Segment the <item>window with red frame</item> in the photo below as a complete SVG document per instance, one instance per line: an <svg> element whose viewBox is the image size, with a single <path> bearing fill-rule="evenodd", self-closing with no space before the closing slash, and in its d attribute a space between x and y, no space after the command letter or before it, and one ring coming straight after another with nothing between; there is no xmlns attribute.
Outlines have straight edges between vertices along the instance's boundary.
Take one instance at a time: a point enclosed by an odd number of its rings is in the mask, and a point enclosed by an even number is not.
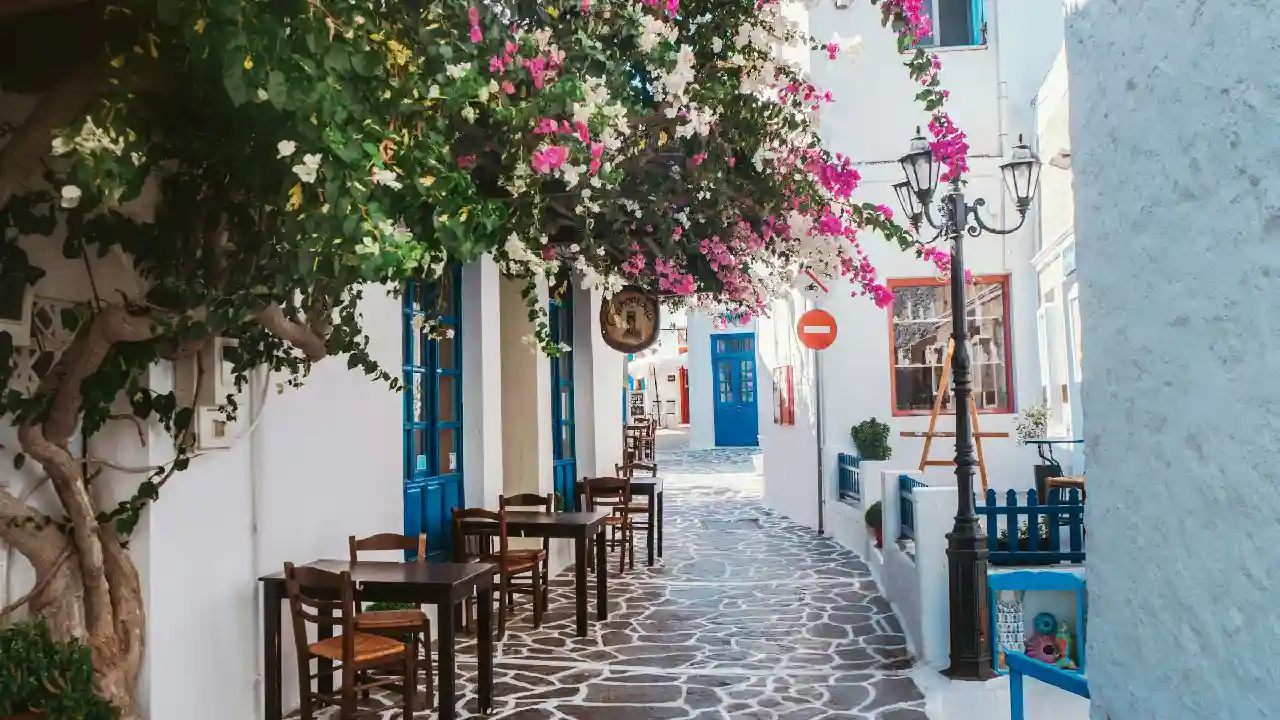
<svg viewBox="0 0 1280 720"><path fill-rule="evenodd" d="M777 366L773 371L774 417L775 424L788 425L795 425L794 396L792 366Z"/></svg>
<svg viewBox="0 0 1280 720"><path fill-rule="evenodd" d="M890 280L889 285L895 295L890 321L892 384L895 415L929 414L932 410L940 377L949 370L944 364L947 345L952 336L952 320L949 282L935 279ZM1012 411L1008 276L977 277L966 289L966 314L973 379L973 400L980 413L1007 413ZM944 413L954 413L953 394L949 391L941 406Z"/></svg>

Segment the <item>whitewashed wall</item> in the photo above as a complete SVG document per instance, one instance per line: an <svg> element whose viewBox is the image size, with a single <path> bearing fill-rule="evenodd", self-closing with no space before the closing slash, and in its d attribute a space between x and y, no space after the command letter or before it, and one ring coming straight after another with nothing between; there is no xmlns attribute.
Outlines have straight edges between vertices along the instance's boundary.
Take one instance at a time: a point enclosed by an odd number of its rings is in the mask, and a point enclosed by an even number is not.
<svg viewBox="0 0 1280 720"><path fill-rule="evenodd" d="M1280 626L1274 607L1280 588L1280 526L1272 496L1280 460L1280 384L1274 378L1280 359L1280 328L1272 299L1280 295L1280 134L1275 131L1280 102L1280 17L1273 4L1248 0L1120 2L1073 2L1068 27L1079 273L1087 355L1083 393L1090 481L1088 582L1090 593L1089 674L1097 718L1274 718L1280 667L1273 659Z"/></svg>
<svg viewBox="0 0 1280 720"><path fill-rule="evenodd" d="M987 198L986 219L993 224L1011 226L1018 220L997 169L1022 131L1030 138L1036 130L1030 104L1062 41L1061 3L1057 0L988 2L990 46L941 50L943 86L951 91L950 114L969 137L971 152L968 198ZM856 159L862 178L856 200L886 205L900 213L891 185L903 178L897 159L905 152L916 127L928 119L913 98L917 88L908 78L894 49L894 33L878 26L879 10L862 2L843 9L821 2L809 10L809 30L817 35L862 36L867 49L854 65L815 56L811 67L816 85L832 89L836 102L824 109L823 134L827 147ZM838 281L821 305L835 316L839 327L837 343L820 354L824 370L824 466L829 510L834 499L836 454L853 451L850 427L871 417L890 423L894 466L912 468L919 460L924 440L899 437L902 431L925 431L929 416L892 417L889 314L865 298L851 296L852 286ZM1036 400L1039 380L1035 322L1037 279L1030 262L1034 249L1033 221L1011 236L986 235L965 241L966 265L977 275L1009 275L1014 401L1020 411ZM1012 439L991 439L983 445L993 488L1030 487L1035 453L1017 446ZM930 278L936 273L931 265L868 234L861 240L883 279ZM816 471L787 478L786 491L800 497L816 497ZM770 455L801 458L812 452L812 438L792 444L771 445ZM982 414L981 430L1013 432L1014 414ZM837 507L828 515L828 530L838 536L851 517ZM932 486L952 483L948 468L931 468L923 475ZM933 445L936 460L953 455L953 441L943 439ZM815 526L816 515L802 508L794 510L796 520ZM782 495L766 477L766 499ZM950 415L938 422L942 429L951 430L954 422ZM775 507L787 513L784 500Z"/></svg>

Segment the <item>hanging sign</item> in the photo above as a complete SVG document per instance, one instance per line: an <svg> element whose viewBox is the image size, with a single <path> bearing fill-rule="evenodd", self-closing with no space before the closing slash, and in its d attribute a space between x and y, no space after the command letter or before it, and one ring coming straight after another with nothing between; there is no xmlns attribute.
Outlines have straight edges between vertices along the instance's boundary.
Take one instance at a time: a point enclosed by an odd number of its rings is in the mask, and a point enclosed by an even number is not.
<svg viewBox="0 0 1280 720"><path fill-rule="evenodd" d="M799 318L796 331L801 344L808 349L821 350L828 348L834 343L837 333L837 326L834 318L829 312L819 309L815 309L806 312Z"/></svg>
<svg viewBox="0 0 1280 720"><path fill-rule="evenodd" d="M638 287L628 286L601 303L599 316L602 338L609 347L624 353L637 353L653 345L658 338L660 309L657 297Z"/></svg>

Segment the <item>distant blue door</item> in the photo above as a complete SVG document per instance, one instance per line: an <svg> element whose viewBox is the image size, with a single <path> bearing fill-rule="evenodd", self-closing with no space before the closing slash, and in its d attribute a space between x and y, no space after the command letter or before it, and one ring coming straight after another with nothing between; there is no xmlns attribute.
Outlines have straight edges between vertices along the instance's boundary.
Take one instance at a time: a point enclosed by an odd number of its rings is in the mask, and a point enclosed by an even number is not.
<svg viewBox="0 0 1280 720"><path fill-rule="evenodd" d="M431 281L414 280L407 283L403 298L404 459L404 534L414 536L427 533L428 558L447 561L451 554L450 528L451 512L454 507L464 507L462 453L462 387L460 266L448 266L440 277ZM428 331L427 323L438 319L440 324L437 330Z"/></svg>
<svg viewBox="0 0 1280 720"><path fill-rule="evenodd" d="M551 288L548 309L551 341L570 349L550 359L550 374L552 398L553 463L554 490L562 500L565 511L576 510L577 500L574 490L576 475L574 388L573 355L572 350L574 344L572 287L567 277Z"/></svg>
<svg viewBox="0 0 1280 720"><path fill-rule="evenodd" d="M711 335L712 349L715 438L716 446L758 446L758 424L755 341L754 333Z"/></svg>

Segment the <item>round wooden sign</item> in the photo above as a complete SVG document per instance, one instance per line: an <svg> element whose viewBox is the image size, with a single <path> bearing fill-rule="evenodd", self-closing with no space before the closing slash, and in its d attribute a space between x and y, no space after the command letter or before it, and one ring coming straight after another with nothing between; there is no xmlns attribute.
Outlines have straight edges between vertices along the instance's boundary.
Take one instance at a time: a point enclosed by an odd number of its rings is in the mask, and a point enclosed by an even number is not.
<svg viewBox="0 0 1280 720"><path fill-rule="evenodd" d="M660 307L657 297L638 287L628 286L601 303L599 318L602 338L609 347L624 353L637 353L653 345L657 339L660 327Z"/></svg>

